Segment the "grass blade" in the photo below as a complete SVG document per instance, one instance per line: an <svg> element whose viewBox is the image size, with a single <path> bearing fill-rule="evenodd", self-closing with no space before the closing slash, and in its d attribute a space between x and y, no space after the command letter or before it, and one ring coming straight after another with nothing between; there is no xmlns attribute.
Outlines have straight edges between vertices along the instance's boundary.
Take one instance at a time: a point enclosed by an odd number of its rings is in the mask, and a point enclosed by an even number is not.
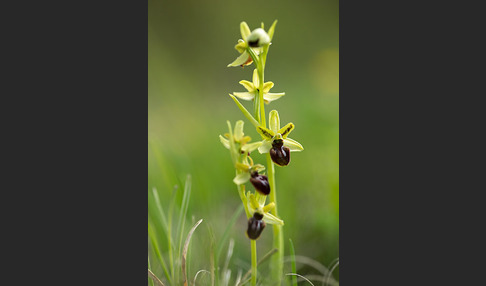
<svg viewBox="0 0 486 286"><path fill-rule="evenodd" d="M293 243L291 239L289 239L290 245L291 264L291 269L292 273L296 273L296 267L295 256L295 252ZM291 280L292 278L292 284L293 286L297 286L297 277L293 275L292 274Z"/></svg>
<svg viewBox="0 0 486 286"><path fill-rule="evenodd" d="M217 261L218 261L226 241L228 239L230 231L233 227L244 208L242 204L239 205L239 206L232 216L227 226L219 243L218 248L216 253L216 257Z"/></svg>
<svg viewBox="0 0 486 286"><path fill-rule="evenodd" d="M178 252L176 253L181 253L181 251L183 236L185 225L186 218L191 190L191 177L189 174L186 179L185 185L184 187L183 198L180 211L179 220L177 228L177 234L179 237L179 241Z"/></svg>
<svg viewBox="0 0 486 286"><path fill-rule="evenodd" d="M185 286L189 285L187 284L186 267L186 257L190 240L195 230L203 220L204 219L200 219L192 228L189 232L185 241L184 247L183 249L181 265L182 273L183 285Z"/></svg>
<svg viewBox="0 0 486 286"><path fill-rule="evenodd" d="M165 286L159 278L149 269L148 270L148 276L151 277L152 284L153 286L153 282L154 280L157 284L157 285L161 286Z"/></svg>
<svg viewBox="0 0 486 286"><path fill-rule="evenodd" d="M210 274L210 272L204 269L200 270L195 274L192 284L194 286L195 286L196 280L199 274L202 273L206 273Z"/></svg>
<svg viewBox="0 0 486 286"><path fill-rule="evenodd" d="M313 286L315 285L310 281L310 280L303 276L295 273L290 273L286 274L287 276L291 275L292 276L297 276L301 278L309 283Z"/></svg>
<svg viewBox="0 0 486 286"><path fill-rule="evenodd" d="M150 273L151 271L150 257L148 257L148 269ZM151 286L154 286L154 284L153 280L149 280Z"/></svg>
<svg viewBox="0 0 486 286"><path fill-rule="evenodd" d="M334 270L339 264L339 260L337 260L337 262L335 264L330 270L326 278L326 282L324 283L329 284L329 280L332 274L332 273Z"/></svg>
<svg viewBox="0 0 486 286"><path fill-rule="evenodd" d="M160 251L156 236L149 222L148 227L148 233L151 243L153 250L154 251L156 256L161 264L167 279L169 282L169 284L172 284L172 280L170 275L169 274L166 263L161 254Z"/></svg>

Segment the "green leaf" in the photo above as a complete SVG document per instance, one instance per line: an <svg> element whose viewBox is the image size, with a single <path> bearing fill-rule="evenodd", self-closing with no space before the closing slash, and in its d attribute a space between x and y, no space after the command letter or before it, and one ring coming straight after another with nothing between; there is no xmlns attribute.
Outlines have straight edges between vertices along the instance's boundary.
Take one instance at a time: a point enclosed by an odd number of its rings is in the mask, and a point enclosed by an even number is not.
<svg viewBox="0 0 486 286"><path fill-rule="evenodd" d="M216 257L219 259L220 256L226 240L228 239L230 231L233 226L238 218L241 214L243 210L244 209L242 204L240 204L238 208L237 208L229 221L228 225L227 225L225 230L220 241L219 241L216 253Z"/></svg>
<svg viewBox="0 0 486 286"><path fill-rule="evenodd" d="M291 263L292 274L293 273L297 273L296 270L295 252L293 243L291 239L289 239L290 245ZM297 286L297 278L296 276L292 276L292 286Z"/></svg>

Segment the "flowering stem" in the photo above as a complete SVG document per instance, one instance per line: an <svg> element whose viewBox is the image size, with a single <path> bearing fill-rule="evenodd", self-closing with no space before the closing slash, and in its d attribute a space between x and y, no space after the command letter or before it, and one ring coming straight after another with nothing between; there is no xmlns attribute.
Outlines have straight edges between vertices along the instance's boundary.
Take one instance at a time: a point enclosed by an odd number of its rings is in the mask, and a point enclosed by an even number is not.
<svg viewBox="0 0 486 286"><path fill-rule="evenodd" d="M280 281L283 274L283 267L284 247L283 232L280 225L274 224L273 227L273 244L274 248L278 249L277 254L272 257L272 271L273 281L279 282L275 285L280 285ZM269 152L267 155L267 169L269 183L271 191L269 197L271 203L275 203L275 208L270 212L277 217L278 217L276 198L275 168L275 166L271 158Z"/></svg>
<svg viewBox="0 0 486 286"><path fill-rule="evenodd" d="M257 255L256 240L251 240L251 266L252 270L251 285L254 286L256 285L257 277Z"/></svg>
<svg viewBox="0 0 486 286"><path fill-rule="evenodd" d="M259 85L259 89L258 87L259 95L259 106L260 110L261 126L266 127L266 118L264 104L263 92L264 80L264 69L263 64L264 66L263 60L259 66L258 65Z"/></svg>

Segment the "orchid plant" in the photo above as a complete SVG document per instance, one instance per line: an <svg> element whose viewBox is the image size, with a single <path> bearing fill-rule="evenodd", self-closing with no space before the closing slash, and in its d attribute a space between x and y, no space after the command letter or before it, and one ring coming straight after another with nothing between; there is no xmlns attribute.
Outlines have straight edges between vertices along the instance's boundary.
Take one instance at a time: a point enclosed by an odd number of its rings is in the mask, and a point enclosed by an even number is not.
<svg viewBox="0 0 486 286"><path fill-rule="evenodd" d="M265 104L269 104L285 95L285 93L269 93L270 89L274 87L274 82L264 82L265 63L274 33L277 21L274 21L268 32L264 30L264 25L251 31L246 22L241 22L240 27L241 37L234 48L241 54L227 67L243 67L255 64L252 77L252 82L245 80L238 82L248 91L229 94L243 114L261 136L261 140L251 143L251 138L243 133L244 122L240 120L236 122L234 129L229 121L227 123L229 132L220 137L220 141L230 152L236 175L233 181L236 185L248 219L247 229L246 233L251 243L251 285L256 285L257 279L257 262L256 241L262 234L267 224L273 224L273 246L279 251L272 259L272 280L279 285L282 278L284 250L282 228L284 221L279 218L277 210L277 193L275 181L275 165L282 167L290 164L290 152L303 151L302 145L288 136L295 127L292 122L280 128L280 119L277 110L272 110L269 114L267 127L266 121ZM261 154L266 154L267 167L260 164L254 164L251 153L257 150ZM253 113L250 113L238 99L253 101ZM256 191L245 191L245 185L249 181ZM267 175L261 174L267 169ZM267 205L267 196L270 201Z"/></svg>

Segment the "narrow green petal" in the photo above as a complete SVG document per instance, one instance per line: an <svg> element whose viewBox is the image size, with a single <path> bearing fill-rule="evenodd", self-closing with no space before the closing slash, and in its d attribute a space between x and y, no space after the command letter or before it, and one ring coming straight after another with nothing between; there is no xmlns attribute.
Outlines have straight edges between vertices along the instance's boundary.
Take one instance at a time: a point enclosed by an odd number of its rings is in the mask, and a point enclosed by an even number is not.
<svg viewBox="0 0 486 286"><path fill-rule="evenodd" d="M270 203L264 207L263 206L263 210L266 214L266 212L269 212L275 208L275 204L276 203L272 202Z"/></svg>
<svg viewBox="0 0 486 286"><path fill-rule="evenodd" d="M240 66L244 64L248 61L249 55L247 51L245 51L234 61L227 66L228 67L233 67Z"/></svg>
<svg viewBox="0 0 486 286"><path fill-rule="evenodd" d="M250 178L251 177L249 173L240 173L242 174L238 174L233 180L234 183L238 185L241 185L248 181Z"/></svg>
<svg viewBox="0 0 486 286"><path fill-rule="evenodd" d="M259 78L257 69L254 69L253 74L252 80L253 82L254 88L256 89L258 88L260 84L259 82Z"/></svg>
<svg viewBox="0 0 486 286"><path fill-rule="evenodd" d="M238 107L249 121L256 127L260 126L259 125L259 124L247 110L237 99L236 97L231 94L229 94L232 99L234 100Z"/></svg>
<svg viewBox="0 0 486 286"><path fill-rule="evenodd" d="M265 166L264 166L260 164L255 164L255 165L251 167L252 171L256 171L259 172L265 170Z"/></svg>
<svg viewBox="0 0 486 286"><path fill-rule="evenodd" d="M275 20L272 25L269 29L268 34L270 38L270 40L272 40L274 33L277 22L277 20Z"/></svg>
<svg viewBox="0 0 486 286"><path fill-rule="evenodd" d="M258 126L257 128L257 132L267 139L272 139L275 135L275 133L273 131L261 126Z"/></svg>
<svg viewBox="0 0 486 286"><path fill-rule="evenodd" d="M251 34L251 31L248 25L245 21L244 21L240 23L240 30L242 38L246 41L247 37Z"/></svg>
<svg viewBox="0 0 486 286"><path fill-rule="evenodd" d="M265 82L263 86L263 91L264 93L268 93L270 89L274 86L274 83L270 81L269 82Z"/></svg>
<svg viewBox="0 0 486 286"><path fill-rule="evenodd" d="M245 100L249 101L254 99L255 95L255 93L253 92L234 92L233 95L243 100Z"/></svg>
<svg viewBox="0 0 486 286"><path fill-rule="evenodd" d="M244 88L245 86L245 90L246 88L248 92L254 92L256 90L257 86L256 87L253 83L246 80L242 80L239 82Z"/></svg>
<svg viewBox="0 0 486 286"><path fill-rule="evenodd" d="M219 136L220 140L223 145L225 148L230 149L230 145L229 140L220 135Z"/></svg>
<svg viewBox="0 0 486 286"><path fill-rule="evenodd" d="M249 199L251 206L254 210L258 210L259 206L259 205L254 194L250 194L249 197Z"/></svg>
<svg viewBox="0 0 486 286"><path fill-rule="evenodd" d="M264 213L263 221L264 219L265 223L270 224L280 225L282 226L284 225L284 221L269 213Z"/></svg>
<svg viewBox="0 0 486 286"><path fill-rule="evenodd" d="M264 99L267 103L271 102L280 98L280 97L285 95L285 93L264 93Z"/></svg>
<svg viewBox="0 0 486 286"><path fill-rule="evenodd" d="M283 139L287 138L288 135L295 127L293 123L289 123L283 127L276 132L281 134Z"/></svg>
<svg viewBox="0 0 486 286"><path fill-rule="evenodd" d="M238 120L235 125L234 133L234 137L236 140L236 141L240 142L244 135L243 129L244 125L244 122L242 120Z"/></svg>
<svg viewBox="0 0 486 286"><path fill-rule="evenodd" d="M256 192L256 197L259 205L260 206L258 207L262 209L263 212L263 207L265 205L266 197L268 196L264 195L260 194L261 193Z"/></svg>
<svg viewBox="0 0 486 286"><path fill-rule="evenodd" d="M283 140L284 142L284 146L285 146L289 148L291 152L295 152L302 151L304 150L303 146L298 142L290 138L287 138Z"/></svg>
<svg viewBox="0 0 486 286"><path fill-rule="evenodd" d="M261 154L266 153L270 152L269 151L272 147L272 141L270 140L264 140L262 144L258 149L258 150Z"/></svg>
<svg viewBox="0 0 486 286"><path fill-rule="evenodd" d="M276 110L272 110L269 115L269 126L272 131L276 133L279 133L277 132L280 128L280 125L279 116L278 112Z"/></svg>
<svg viewBox="0 0 486 286"><path fill-rule="evenodd" d="M235 165L236 169L237 169L244 172L248 172L250 167L248 166L250 165L244 164L237 162Z"/></svg>
<svg viewBox="0 0 486 286"><path fill-rule="evenodd" d="M240 148L242 149L241 150L245 152L252 152L261 146L263 142L259 141L261 142L256 142L248 144L246 144Z"/></svg>

